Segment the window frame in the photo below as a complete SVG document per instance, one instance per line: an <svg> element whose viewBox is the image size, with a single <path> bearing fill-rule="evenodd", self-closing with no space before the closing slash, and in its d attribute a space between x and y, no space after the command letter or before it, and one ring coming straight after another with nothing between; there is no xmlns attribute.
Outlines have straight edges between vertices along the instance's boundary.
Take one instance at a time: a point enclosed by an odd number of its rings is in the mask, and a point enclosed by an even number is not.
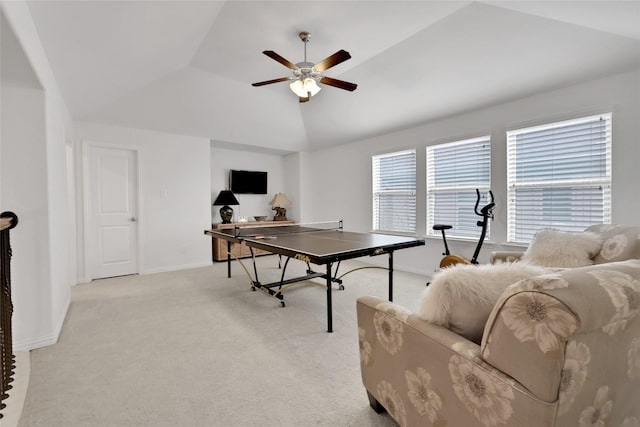
<svg viewBox="0 0 640 427"><path fill-rule="evenodd" d="M612 207L611 199L612 175L612 147L613 143L612 132L612 112L607 112L545 123L537 125L513 129L506 132L507 188L507 240L508 244L524 245L530 242L535 232L534 226L518 220L516 192L524 190L579 189L587 190L599 186L602 193L602 219L593 222L581 221L581 227L565 225L574 221L553 222L537 229L552 228L562 231L581 231L589 225L597 223L610 223ZM569 178L548 179L544 178L536 181L518 182L517 155L517 136L542 131L551 131L594 122L595 119L604 120L605 134L601 142L594 142L593 147L597 143L604 143L604 163L605 175L597 177ZM569 168L555 169L555 163L552 174L566 173L570 172ZM543 142L552 146L559 138L548 138ZM543 222L545 214L541 213L538 222ZM593 212L598 212L591 209L587 215L596 216ZM569 150L567 147L564 152L557 153L567 155ZM584 137L585 141L589 139L596 140L598 139ZM528 223L534 223L533 218Z"/></svg>
<svg viewBox="0 0 640 427"><path fill-rule="evenodd" d="M480 228L475 228L477 221L474 211L476 196L475 189L480 189L481 197L485 197L491 187L492 145L491 134L431 145L426 147L426 224L426 236L431 237L440 237L442 232L433 230L433 226L437 221L435 212L438 208L435 195L449 193L453 191L460 194L469 192L473 194L473 201L459 209L465 209L465 213L458 219L443 222L454 227L447 231L447 237L463 240L473 240L479 238L481 232ZM461 146L470 146L475 145L479 143L486 145L487 152L484 152L482 162L489 168L486 177L486 182L481 182L477 180L473 182L439 186L435 184L436 178L435 151L439 149L446 149ZM461 162L461 166L467 168L473 167L484 168L483 164L479 163L475 164ZM486 239L490 238L490 226L487 230ZM464 223L466 227L455 226L454 224ZM465 227L474 231L464 232ZM457 208L457 203L448 209ZM469 219L464 218L466 214L470 215Z"/></svg>
<svg viewBox="0 0 640 427"><path fill-rule="evenodd" d="M417 191L416 187L417 159L415 147L407 149L371 155L372 167L371 175L372 183L372 211L371 226L373 231L382 233L415 235L417 230L416 228L417 206ZM379 179L379 160L407 155L412 153L413 157L412 169L410 172L413 178L413 188L405 189L381 189ZM381 217L384 213L380 211L380 200L388 196L408 196L413 198L412 202L413 206L409 206L410 213L411 217L408 223L410 227L406 228L392 227L381 227ZM398 214L406 216L409 212L406 209ZM393 217L389 220L395 225L398 221ZM378 170L375 163L378 162Z"/></svg>

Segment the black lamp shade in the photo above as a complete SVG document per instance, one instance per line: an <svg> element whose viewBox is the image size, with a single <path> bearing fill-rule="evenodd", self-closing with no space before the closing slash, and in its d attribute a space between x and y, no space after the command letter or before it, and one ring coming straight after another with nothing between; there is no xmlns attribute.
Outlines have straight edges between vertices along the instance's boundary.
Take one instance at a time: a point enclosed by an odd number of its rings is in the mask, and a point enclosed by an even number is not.
<svg viewBox="0 0 640 427"><path fill-rule="evenodd" d="M217 206L223 206L220 210L220 214L223 224L230 223L233 215L233 209L228 205L239 205L238 201L234 195L230 190L222 190L219 194L212 205Z"/></svg>
<svg viewBox="0 0 640 427"><path fill-rule="evenodd" d="M222 190L218 195L213 204L214 206L231 205L239 205L239 203L234 194L229 190Z"/></svg>

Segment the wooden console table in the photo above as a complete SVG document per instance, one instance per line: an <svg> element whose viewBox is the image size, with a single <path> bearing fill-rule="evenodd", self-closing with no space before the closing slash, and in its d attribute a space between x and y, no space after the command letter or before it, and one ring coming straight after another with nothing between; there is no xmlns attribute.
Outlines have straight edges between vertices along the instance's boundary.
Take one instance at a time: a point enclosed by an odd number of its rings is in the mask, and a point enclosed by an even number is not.
<svg viewBox="0 0 640 427"><path fill-rule="evenodd" d="M294 224L296 221L253 221L251 222L240 222L224 224L219 223L210 225L212 229L228 229L238 227L256 227L277 225L284 224ZM227 261L227 242L224 240L216 238L212 238L212 261ZM231 244L231 251L232 257L241 258L251 257L251 249L243 243L239 244ZM254 255L263 255L270 254L270 252L258 249L254 249Z"/></svg>

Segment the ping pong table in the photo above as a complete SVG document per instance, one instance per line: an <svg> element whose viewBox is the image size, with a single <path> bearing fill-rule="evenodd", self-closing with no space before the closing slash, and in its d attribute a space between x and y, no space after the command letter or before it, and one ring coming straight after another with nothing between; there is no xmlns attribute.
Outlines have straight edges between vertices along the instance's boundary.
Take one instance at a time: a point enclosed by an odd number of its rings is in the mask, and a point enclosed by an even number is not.
<svg viewBox="0 0 640 427"><path fill-rule="evenodd" d="M254 274L251 286L252 290L259 289L280 300L282 306L285 307L282 290L292 284L319 278L326 280L326 291L328 332L333 332L332 321L332 283L337 283L340 289L344 289L341 278L349 271L338 277L337 273L341 261L367 256L388 255L388 300L393 301L393 255L396 250L425 245L425 240L415 238L383 234L351 232L343 231L342 221L308 225L281 225L210 230L204 230L206 235L225 240L228 246L227 257L227 276L231 278L231 244L246 244L251 250ZM277 255L286 257L280 280L272 283L262 284L259 279L253 248L264 250ZM306 276L285 279L286 268L290 259L300 260L307 264ZM325 272L315 272L309 264L325 266ZM350 271L358 270L365 267L361 267Z"/></svg>

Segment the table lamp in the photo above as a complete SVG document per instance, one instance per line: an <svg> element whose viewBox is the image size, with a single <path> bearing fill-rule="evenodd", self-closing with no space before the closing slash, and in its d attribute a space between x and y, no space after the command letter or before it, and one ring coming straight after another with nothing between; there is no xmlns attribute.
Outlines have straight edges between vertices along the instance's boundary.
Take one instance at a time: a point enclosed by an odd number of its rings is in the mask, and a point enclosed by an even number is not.
<svg viewBox="0 0 640 427"><path fill-rule="evenodd" d="M223 225L230 223L233 216L233 209L228 205L240 205L234 194L229 190L222 190L218 195L213 204L213 206L224 206L219 210Z"/></svg>
<svg viewBox="0 0 640 427"><path fill-rule="evenodd" d="M274 197L268 204L274 207L271 209L276 211L276 214L274 216L274 221L287 221L286 214L286 209L282 206L292 204L287 198L285 194L281 193L277 193Z"/></svg>

